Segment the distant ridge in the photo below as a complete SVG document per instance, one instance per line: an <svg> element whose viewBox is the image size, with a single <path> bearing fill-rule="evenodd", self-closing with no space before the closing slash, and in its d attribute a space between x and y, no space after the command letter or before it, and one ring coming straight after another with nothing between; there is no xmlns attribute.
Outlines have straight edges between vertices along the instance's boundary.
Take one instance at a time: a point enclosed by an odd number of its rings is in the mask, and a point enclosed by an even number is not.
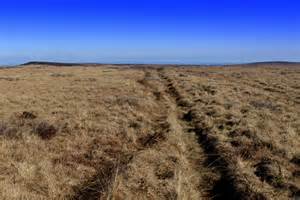
<svg viewBox="0 0 300 200"><path fill-rule="evenodd" d="M191 66L210 66L208 65L203 65L181 64L143 64L135 63L137 64L127 63L120 64L108 63L73 63L55 62L36 61L32 61L19 65L21 66L36 65L40 65L59 66L105 66L110 65L117 66L136 67L160 67L164 66L166 67Z"/></svg>
<svg viewBox="0 0 300 200"><path fill-rule="evenodd" d="M194 67L200 66L198 67L211 66L247 66L251 67L262 66L277 66L281 65L288 66L296 66L294 65L300 66L300 62L277 61L256 62L251 63L231 64L206 65L200 64L128 64L124 63L124 64L103 63L76 63L56 62L36 61L32 61L25 63L19 66L37 65L61 66L103 66L110 65L119 66L140 67L157 67L161 66L176 67L189 67L196 66Z"/></svg>
<svg viewBox="0 0 300 200"><path fill-rule="evenodd" d="M293 66L298 65L299 67L300 63L300 62L296 62L282 61L266 61L264 62L255 62L249 63L237 64L223 65L226 66L247 66L251 67L262 66L278 66L282 65L287 66Z"/></svg>
<svg viewBox="0 0 300 200"><path fill-rule="evenodd" d="M13 65L0 65L0 68L2 69L13 68L17 66Z"/></svg>
<svg viewBox="0 0 300 200"><path fill-rule="evenodd" d="M91 63L70 63L58 62L54 62L38 61L32 61L22 64L21 65L21 66L34 65L45 65L60 66L75 66L90 65L99 65L101 64Z"/></svg>

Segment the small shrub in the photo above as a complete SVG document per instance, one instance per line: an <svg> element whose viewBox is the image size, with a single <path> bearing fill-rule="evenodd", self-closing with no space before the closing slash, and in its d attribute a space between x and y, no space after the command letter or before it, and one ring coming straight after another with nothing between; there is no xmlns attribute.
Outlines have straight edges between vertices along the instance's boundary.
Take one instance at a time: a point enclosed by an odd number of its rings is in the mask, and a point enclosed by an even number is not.
<svg viewBox="0 0 300 200"><path fill-rule="evenodd" d="M52 125L51 125L46 122L40 122L34 129L34 133L36 134L43 139L51 139L57 132L57 128Z"/></svg>
<svg viewBox="0 0 300 200"><path fill-rule="evenodd" d="M300 166L300 154L298 154L294 156L291 160L291 162L299 166Z"/></svg>
<svg viewBox="0 0 300 200"><path fill-rule="evenodd" d="M31 112L25 111L18 116L18 117L24 119L33 119L37 118L37 116Z"/></svg>
<svg viewBox="0 0 300 200"><path fill-rule="evenodd" d="M141 124L137 122L133 121L130 121L129 123L129 127L136 129L141 128Z"/></svg>
<svg viewBox="0 0 300 200"><path fill-rule="evenodd" d="M67 77L71 77L74 75L72 74L63 74L57 73L53 73L51 74L50 75L50 76L58 78L59 77L63 77L61 78Z"/></svg>

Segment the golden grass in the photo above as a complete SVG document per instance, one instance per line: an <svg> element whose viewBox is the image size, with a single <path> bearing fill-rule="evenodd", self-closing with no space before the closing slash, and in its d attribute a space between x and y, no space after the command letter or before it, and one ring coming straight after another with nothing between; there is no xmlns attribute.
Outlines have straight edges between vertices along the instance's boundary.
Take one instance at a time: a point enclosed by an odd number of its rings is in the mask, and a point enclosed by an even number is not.
<svg viewBox="0 0 300 200"><path fill-rule="evenodd" d="M186 99L193 104L187 109L191 112L190 117L201 135L206 134L208 138L212 136L211 142L217 141L214 152L220 154L221 158L225 160L223 164L229 162L238 162L229 170L239 173L252 190L258 192L266 198L275 199L288 199L299 195L300 188L299 167L293 160L299 156L300 146L300 99L300 67L271 66L252 67L207 68L201 69L193 68L164 70L182 99ZM234 159L228 158L230 154Z"/></svg>
<svg viewBox="0 0 300 200"><path fill-rule="evenodd" d="M257 67L170 68L162 69L125 68L112 66L92 67L61 67L32 65L20 68L0 69L0 199L206 199L214 196L229 197L219 186L225 187L227 175L215 163L223 165L232 171L234 176L233 193L246 194L245 190L262 194L266 198L280 199L289 198L296 195L300 187L299 173L300 147L300 67L267 66ZM235 184L241 182L246 188L236 188ZM214 161L215 157L223 162ZM227 156L234 155L234 159ZM207 137L204 143L203 136Z"/></svg>

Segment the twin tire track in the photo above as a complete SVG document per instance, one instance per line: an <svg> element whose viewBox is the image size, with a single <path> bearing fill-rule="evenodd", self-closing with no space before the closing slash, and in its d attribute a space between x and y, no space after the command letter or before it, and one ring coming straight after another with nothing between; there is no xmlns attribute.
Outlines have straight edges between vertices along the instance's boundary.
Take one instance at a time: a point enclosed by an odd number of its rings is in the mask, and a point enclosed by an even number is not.
<svg viewBox="0 0 300 200"><path fill-rule="evenodd" d="M254 190L241 174L238 163L234 158L232 151L225 146L220 144L216 135L203 127L197 118L197 113L192 108L193 102L188 101L184 93L176 87L176 82L162 69L153 69L145 72L145 77L140 84L147 85L148 83L159 84L163 90L157 91L157 87L146 88L151 91L156 98L168 111L167 115L157 120L167 127L152 127L158 131L153 135L149 135L141 139L141 144L146 148L150 148L168 137L167 132L171 130L176 137L183 141L182 145L179 145L180 158L183 165L187 168L179 168L176 173L175 180L176 178L176 192L175 199L239 199L256 199L260 200L267 199L264 195ZM89 180L83 185L71 199L75 200L86 199L94 200L95 199L114 199L109 195L114 187L114 179L126 171L127 166L131 161L134 156L138 151L132 153L132 157L123 162L116 168L114 163L107 163ZM195 182L196 186L188 185ZM188 156L190 150L192 156Z"/></svg>
<svg viewBox="0 0 300 200"><path fill-rule="evenodd" d="M177 121L176 104L171 103L166 97L166 93L157 90L157 88L152 85L155 78L153 72L157 75L156 70L145 71L145 78L137 82L142 84L146 90L152 93L155 98L156 103L160 104L166 112L162 115L154 117L151 121L155 124L152 128L152 132L147 135L141 136L137 140L140 145L140 147L133 152L131 152L131 157L128 159L122 159L122 154L113 157L120 157L111 161L103 161L93 176L81 184L76 190L74 195L68 198L72 200L83 200L110 199L114 199L113 194L112 195L114 189L116 180L118 176L121 176L126 173L128 166L140 152L145 151L154 147L165 141L170 133L171 132L177 136L182 134L182 127ZM192 190L187 184L190 180L185 174L184 170L180 169L175 171L175 178L177 183L174 187L177 194L173 196L164 198L167 199L198 199L198 195L196 195L194 190L191 195L187 190ZM179 152L186 152L186 147L184 143L178 148L180 148ZM188 161L183 155L180 162L187 163ZM195 194L195 198L191 196ZM161 190L165 190L162 187Z"/></svg>
<svg viewBox="0 0 300 200"><path fill-rule="evenodd" d="M152 92L155 97L157 102L166 113L165 124L168 124L169 130L166 140L172 140L173 137L173 142L176 142L176 150L175 150L179 160L179 165L175 171L175 182L173 185L177 194L175 199L180 199L184 200L193 199L203 199L204 189L199 189L198 179L201 175L199 174L196 166L203 157L199 156L198 157L199 149L194 137L193 139L190 134L187 134L186 128L183 121L178 117L180 114L175 101L169 94L166 90L166 86L160 75L156 69L150 70L145 70L145 78L143 82Z"/></svg>
<svg viewBox="0 0 300 200"><path fill-rule="evenodd" d="M163 81L168 93L176 101L177 109L186 113L182 119L187 127L191 127L188 131L196 133L198 139L198 143L205 153L206 163L202 163L199 169L201 171L210 167L212 175L214 174L217 179L211 181L214 183L206 189L209 190L209 195L205 198L214 199L252 199L256 199L260 200L267 199L262 193L255 191L242 174L238 162L233 158L235 157L232 151L228 147L221 145L216 135L208 130L198 122L196 111L192 109L192 102L189 102L182 91L179 91L174 82L163 70L158 70L159 76Z"/></svg>

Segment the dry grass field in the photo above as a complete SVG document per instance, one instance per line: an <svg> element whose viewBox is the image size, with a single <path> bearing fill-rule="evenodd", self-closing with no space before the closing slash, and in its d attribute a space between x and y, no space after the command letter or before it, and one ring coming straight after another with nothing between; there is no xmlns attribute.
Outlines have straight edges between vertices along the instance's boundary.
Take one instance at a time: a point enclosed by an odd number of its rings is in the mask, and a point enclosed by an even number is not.
<svg viewBox="0 0 300 200"><path fill-rule="evenodd" d="M300 198L300 65L269 64L258 64L254 66L210 67L140 67L107 65L103 66L49 66L34 64L16 68L0 69L0 199L22 199L26 200L55 199L82 200L113 199L117 200L130 199L258 199L293 199Z"/></svg>

